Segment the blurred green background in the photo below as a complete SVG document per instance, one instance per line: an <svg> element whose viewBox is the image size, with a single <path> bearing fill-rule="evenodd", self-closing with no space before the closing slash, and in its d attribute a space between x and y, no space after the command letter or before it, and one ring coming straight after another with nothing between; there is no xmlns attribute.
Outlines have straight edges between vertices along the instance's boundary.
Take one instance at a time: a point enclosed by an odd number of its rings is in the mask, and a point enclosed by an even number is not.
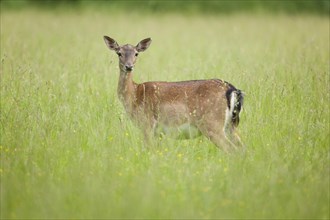
<svg viewBox="0 0 330 220"><path fill-rule="evenodd" d="M108 1L100 0L96 1L76 0L10 0L2 0L1 2L3 7L7 9L21 9L27 7L38 7L51 9L58 8L77 8L81 9L93 7L96 7L101 10L116 10L120 9L127 10L141 10L151 12L175 12L198 13L211 13L215 14L222 13L249 12L292 13L294 14L299 13L311 13L316 14L329 15L329 10L330 0L266 0L237 0L233 1L227 0L220 0L218 1L214 0L202 1L186 0L176 1L178 0L162 1L149 0L141 1Z"/></svg>
<svg viewBox="0 0 330 220"><path fill-rule="evenodd" d="M1 0L0 65L0 200L0 219L133 219L311 219L329 219L330 215L330 162L330 130L329 1L106 1L61 1ZM246 93L239 131L247 149L245 155L226 155L204 137L184 141L161 138L148 148L144 146L142 133L127 116L116 94L119 74L117 55L107 48L102 38L106 33L121 44L134 44L148 36L154 40L149 50L139 56L134 79L138 83L149 81L172 81L219 78L228 81Z"/></svg>

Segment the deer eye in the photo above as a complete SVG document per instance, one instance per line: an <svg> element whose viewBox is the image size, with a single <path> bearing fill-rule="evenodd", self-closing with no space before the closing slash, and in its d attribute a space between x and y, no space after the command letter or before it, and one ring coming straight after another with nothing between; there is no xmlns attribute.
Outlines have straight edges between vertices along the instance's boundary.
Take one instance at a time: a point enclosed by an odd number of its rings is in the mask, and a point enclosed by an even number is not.
<svg viewBox="0 0 330 220"><path fill-rule="evenodd" d="M138 53L135 53L136 58L138 55Z"/></svg>
<svg viewBox="0 0 330 220"><path fill-rule="evenodd" d="M120 58L122 55L122 53L118 52L117 53L117 54Z"/></svg>

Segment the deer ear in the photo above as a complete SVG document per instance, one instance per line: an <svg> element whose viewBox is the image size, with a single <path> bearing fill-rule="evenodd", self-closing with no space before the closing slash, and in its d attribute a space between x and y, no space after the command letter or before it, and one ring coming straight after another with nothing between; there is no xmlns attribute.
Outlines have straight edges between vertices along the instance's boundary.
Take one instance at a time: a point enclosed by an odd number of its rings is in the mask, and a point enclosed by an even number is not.
<svg viewBox="0 0 330 220"><path fill-rule="evenodd" d="M105 42L109 49L117 51L119 50L119 46L115 40L107 36L104 36L103 38Z"/></svg>
<svg viewBox="0 0 330 220"><path fill-rule="evenodd" d="M141 41L137 44L136 48L138 52L142 52L146 50L149 46L150 45L152 40L150 39L152 38L147 38Z"/></svg>

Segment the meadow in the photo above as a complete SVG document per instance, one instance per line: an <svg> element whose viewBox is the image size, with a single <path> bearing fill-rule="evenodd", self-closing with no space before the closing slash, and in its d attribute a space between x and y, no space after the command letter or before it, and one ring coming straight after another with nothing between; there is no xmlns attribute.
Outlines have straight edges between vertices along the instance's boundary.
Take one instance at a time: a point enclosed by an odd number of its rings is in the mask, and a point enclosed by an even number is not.
<svg viewBox="0 0 330 220"><path fill-rule="evenodd" d="M329 69L329 17L309 14L301 15L235 13L228 15L209 15L169 13L162 14L87 10L82 11L26 9L26 10L1 11L1 98L0 102L1 200L1 219L28 218L144 218L269 218L330 219L329 170L330 120ZM160 137L149 147L144 146L142 132L130 121L117 97L117 85L119 74L118 57L107 48L103 40L103 35L111 36L121 44L129 43L134 45L144 38L151 37L153 41L149 49L139 55L134 77L135 82L159 80L170 81L217 78L227 80L246 93L239 129L241 137L247 148L245 154L225 154L204 137L191 140L174 140Z"/></svg>

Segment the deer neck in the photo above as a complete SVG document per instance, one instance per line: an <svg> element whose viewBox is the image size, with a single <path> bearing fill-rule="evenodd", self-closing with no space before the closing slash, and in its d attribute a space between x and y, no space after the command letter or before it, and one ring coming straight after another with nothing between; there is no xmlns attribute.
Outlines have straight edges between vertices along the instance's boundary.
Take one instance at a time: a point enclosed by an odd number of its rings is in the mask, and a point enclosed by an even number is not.
<svg viewBox="0 0 330 220"><path fill-rule="evenodd" d="M121 69L120 73L118 85L118 91L117 89L118 96L120 100L123 104L127 112L132 113L135 100L136 100L136 84L133 80L133 73L131 72L128 73L122 70Z"/></svg>

